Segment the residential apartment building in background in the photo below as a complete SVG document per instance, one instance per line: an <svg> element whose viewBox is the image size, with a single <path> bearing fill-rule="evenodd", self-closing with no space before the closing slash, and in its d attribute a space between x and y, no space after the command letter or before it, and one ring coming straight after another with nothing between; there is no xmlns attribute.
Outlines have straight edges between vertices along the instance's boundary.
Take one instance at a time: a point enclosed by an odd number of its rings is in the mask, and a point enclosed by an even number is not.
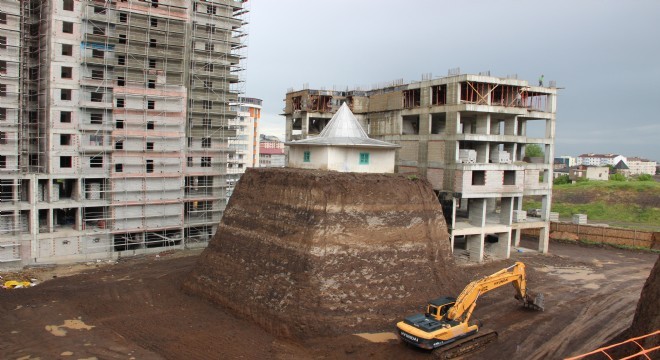
<svg viewBox="0 0 660 360"><path fill-rule="evenodd" d="M229 121L230 129L235 131L236 135L229 138L229 148L234 152L227 154L227 202L233 191L235 185L248 167L257 167L259 164L259 120L261 116L262 100L254 98L240 97L237 104L232 105L232 111L237 112L237 117Z"/></svg>
<svg viewBox="0 0 660 360"><path fill-rule="evenodd" d="M576 166L576 159L575 157L567 156L559 156L554 159L555 168L562 167L571 167Z"/></svg>
<svg viewBox="0 0 660 360"><path fill-rule="evenodd" d="M625 156L616 154L599 154L589 153L579 155L576 160L576 165L595 166L605 166L609 165L614 166L620 161L628 162Z"/></svg>
<svg viewBox="0 0 660 360"><path fill-rule="evenodd" d="M289 90L285 98L286 142L318 136L342 103L346 102L370 137L400 145L396 159L396 172L415 174L426 177L432 185L443 207L450 233L452 248L466 250L471 261L482 262L485 257L509 258L511 246L518 245L521 231L526 228L540 229L538 251L548 252L549 218L552 190L557 89L553 87L539 87L515 78L503 78L481 75L459 74L455 72L449 76L433 79L426 75L421 82L406 83L399 81L367 91L358 90L338 91L304 89L299 91ZM542 203L541 218L530 217L525 219L522 205L524 196L536 196ZM529 144L539 144L544 151L544 157L540 163L524 163L525 147ZM541 134L528 135L528 127L541 128Z"/></svg>
<svg viewBox="0 0 660 360"><path fill-rule="evenodd" d="M639 175L643 174L656 175L656 170L657 162L638 157L629 157L626 162L628 166L630 175Z"/></svg>
<svg viewBox="0 0 660 360"><path fill-rule="evenodd" d="M227 158L234 152L229 143L237 132L230 124L238 115L229 105L237 102L241 87L241 63L247 35L245 28L247 11L242 1L227 0L91 1L58 0L30 1L0 0L0 199L0 262L22 264L108 257L153 251L166 246L204 246L213 234L225 208Z"/></svg>
<svg viewBox="0 0 660 360"><path fill-rule="evenodd" d="M259 153L260 153L259 167L286 167L286 157L284 148L284 144L278 137L267 135L260 135Z"/></svg>

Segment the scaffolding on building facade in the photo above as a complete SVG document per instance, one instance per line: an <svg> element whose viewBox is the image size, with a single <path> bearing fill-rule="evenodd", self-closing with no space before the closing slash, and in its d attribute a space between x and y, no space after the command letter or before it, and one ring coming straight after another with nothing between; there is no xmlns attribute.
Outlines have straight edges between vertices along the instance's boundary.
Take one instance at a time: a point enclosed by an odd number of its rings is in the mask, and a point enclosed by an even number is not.
<svg viewBox="0 0 660 360"><path fill-rule="evenodd" d="M0 0L0 92L7 83L16 102L0 97L0 116L9 120L0 129L0 261L46 262L70 259L110 257L125 251L142 252L164 247L205 245L215 231L225 207L226 170L229 138L236 133L228 124L236 115L228 105L237 99L242 88L241 61L247 38L247 10L242 1L227 0L197 1L174 0L148 1ZM16 33L9 45L12 55L1 46L4 33ZM2 75L3 61L12 64L5 67L12 78Z"/></svg>

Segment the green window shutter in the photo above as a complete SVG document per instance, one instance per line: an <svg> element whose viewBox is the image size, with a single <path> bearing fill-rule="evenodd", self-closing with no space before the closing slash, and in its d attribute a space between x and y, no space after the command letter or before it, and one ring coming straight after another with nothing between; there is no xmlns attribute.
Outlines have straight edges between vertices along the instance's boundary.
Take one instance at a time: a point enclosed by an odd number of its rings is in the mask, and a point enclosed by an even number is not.
<svg viewBox="0 0 660 360"><path fill-rule="evenodd" d="M369 164L369 160L370 154L367 152L361 152L360 155L360 160L359 164L362 165L367 165Z"/></svg>
<svg viewBox="0 0 660 360"><path fill-rule="evenodd" d="M304 157L303 161L306 162L310 162L311 156L310 151L305 151L304 153Z"/></svg>

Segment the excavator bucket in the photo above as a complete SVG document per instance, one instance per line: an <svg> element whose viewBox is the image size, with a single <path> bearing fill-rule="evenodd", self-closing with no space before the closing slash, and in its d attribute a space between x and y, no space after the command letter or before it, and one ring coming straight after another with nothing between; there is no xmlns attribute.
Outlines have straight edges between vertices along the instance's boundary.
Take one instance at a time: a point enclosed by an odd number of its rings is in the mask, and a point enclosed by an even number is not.
<svg viewBox="0 0 660 360"><path fill-rule="evenodd" d="M544 294L539 294L534 296L528 292L523 299L518 295L515 296L517 299L522 301L524 307L539 311L544 311Z"/></svg>
<svg viewBox="0 0 660 360"><path fill-rule="evenodd" d="M531 309L539 311L544 311L544 298L543 294L539 294L533 297L528 294L524 302L524 306Z"/></svg>

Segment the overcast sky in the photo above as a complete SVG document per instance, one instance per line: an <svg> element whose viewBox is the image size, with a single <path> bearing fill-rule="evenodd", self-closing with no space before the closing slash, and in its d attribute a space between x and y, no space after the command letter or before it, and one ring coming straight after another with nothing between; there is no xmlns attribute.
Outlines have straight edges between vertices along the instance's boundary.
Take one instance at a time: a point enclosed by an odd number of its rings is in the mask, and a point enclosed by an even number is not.
<svg viewBox="0 0 660 360"><path fill-rule="evenodd" d="M518 1L362 0L250 0L246 95L263 99L261 132L282 137L284 133L283 100L288 88L301 89L306 82L310 88L342 89L358 86L367 88L372 85L402 78L406 81L420 80L423 72L445 77L448 69L459 67L463 74L491 70L491 75L504 77L512 73L534 84L541 73L561 87L557 109L556 155L578 155L586 152L617 153L660 160L660 8L660 0L589 0Z"/></svg>

